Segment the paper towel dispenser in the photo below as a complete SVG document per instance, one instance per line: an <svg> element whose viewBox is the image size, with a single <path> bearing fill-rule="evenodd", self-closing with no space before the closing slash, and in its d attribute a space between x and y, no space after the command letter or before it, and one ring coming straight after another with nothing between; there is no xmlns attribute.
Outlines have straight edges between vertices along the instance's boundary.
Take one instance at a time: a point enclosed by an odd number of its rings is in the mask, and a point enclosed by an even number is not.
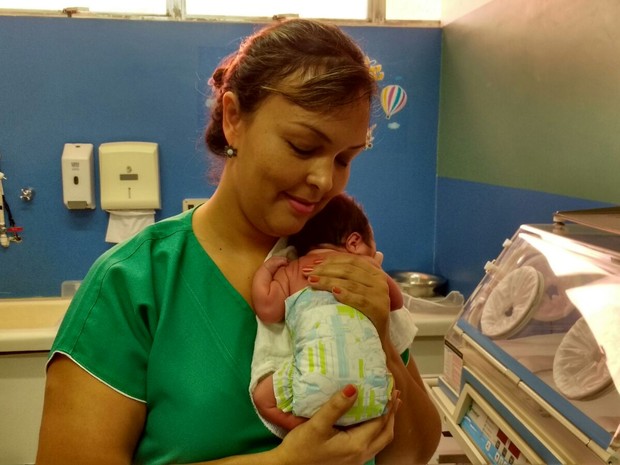
<svg viewBox="0 0 620 465"><path fill-rule="evenodd" d="M103 210L157 209L161 208L158 157L158 144L149 142L112 142L99 145L100 186L101 206Z"/></svg>
<svg viewBox="0 0 620 465"><path fill-rule="evenodd" d="M93 144L80 143L66 143L61 158L63 197L63 202L68 209L95 209Z"/></svg>

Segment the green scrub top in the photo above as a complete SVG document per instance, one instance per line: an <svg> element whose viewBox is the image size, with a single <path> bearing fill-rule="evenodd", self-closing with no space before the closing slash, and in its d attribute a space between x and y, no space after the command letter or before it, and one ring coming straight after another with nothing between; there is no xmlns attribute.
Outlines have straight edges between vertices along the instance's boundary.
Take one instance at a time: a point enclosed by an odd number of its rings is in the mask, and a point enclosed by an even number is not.
<svg viewBox="0 0 620 465"><path fill-rule="evenodd" d="M149 465L206 461L233 455L253 453L273 448L280 442L261 422L252 405L248 391L256 327L255 313L226 279L195 238L191 226L192 210L150 226L127 241L112 248L96 261L77 292L63 321L50 353L64 353L98 379L123 394L146 404L148 411L144 431L137 446L133 463Z"/></svg>

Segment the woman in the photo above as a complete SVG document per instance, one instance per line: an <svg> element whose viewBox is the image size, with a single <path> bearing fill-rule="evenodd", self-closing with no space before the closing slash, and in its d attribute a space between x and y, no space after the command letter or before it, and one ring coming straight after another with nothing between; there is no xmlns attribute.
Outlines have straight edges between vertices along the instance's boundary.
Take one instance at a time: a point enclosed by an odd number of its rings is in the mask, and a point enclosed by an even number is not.
<svg viewBox="0 0 620 465"><path fill-rule="evenodd" d="M342 432L332 426L354 403L358 392L350 385L332 398L314 417L281 440L269 433L254 411L247 391L256 324L251 305L252 276L280 239L296 232L333 197L344 190L352 161L366 145L371 99L376 87L359 49L337 28L306 20L292 20L270 26L251 37L213 73L212 84L215 101L205 139L211 151L225 160L218 187L210 200L193 211L160 222L107 252L96 262L74 298L54 344L49 364L37 464L149 464L189 463L256 464L363 464L376 455L378 464L418 463L428 460L439 439L439 418L425 391L414 362L405 365L389 341L389 297L384 273L359 257L343 254L319 262L308 279L313 288L332 291L337 299L364 312L378 330L400 398L393 397L388 414Z"/></svg>

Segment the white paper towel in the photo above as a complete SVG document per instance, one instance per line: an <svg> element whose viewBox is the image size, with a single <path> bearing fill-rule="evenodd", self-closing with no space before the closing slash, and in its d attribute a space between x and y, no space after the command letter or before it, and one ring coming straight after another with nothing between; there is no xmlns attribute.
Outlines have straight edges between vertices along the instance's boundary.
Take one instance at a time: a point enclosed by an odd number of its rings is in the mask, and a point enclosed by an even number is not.
<svg viewBox="0 0 620 465"><path fill-rule="evenodd" d="M109 216L109 221L105 241L111 243L119 243L129 238L149 225L154 223L155 210L108 210Z"/></svg>

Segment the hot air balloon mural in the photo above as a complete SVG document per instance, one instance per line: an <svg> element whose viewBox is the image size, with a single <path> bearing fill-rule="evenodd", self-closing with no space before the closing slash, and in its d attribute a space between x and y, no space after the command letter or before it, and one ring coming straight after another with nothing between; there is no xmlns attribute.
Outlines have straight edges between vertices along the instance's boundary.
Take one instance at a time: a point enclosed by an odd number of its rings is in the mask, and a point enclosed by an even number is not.
<svg viewBox="0 0 620 465"><path fill-rule="evenodd" d="M403 109L407 101L407 95L404 89L398 85L388 85L381 90L381 104L388 120L393 115Z"/></svg>

